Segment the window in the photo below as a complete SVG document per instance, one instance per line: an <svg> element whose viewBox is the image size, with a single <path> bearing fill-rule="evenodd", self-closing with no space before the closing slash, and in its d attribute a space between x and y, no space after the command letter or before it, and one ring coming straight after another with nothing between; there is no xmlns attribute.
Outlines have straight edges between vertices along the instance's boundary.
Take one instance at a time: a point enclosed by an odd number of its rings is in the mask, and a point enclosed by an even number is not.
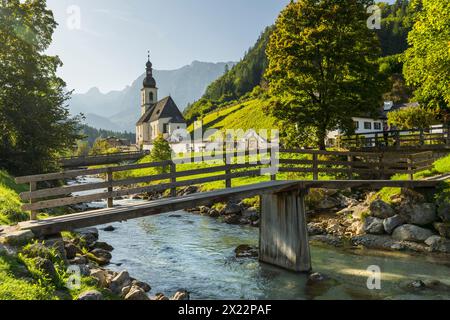
<svg viewBox="0 0 450 320"><path fill-rule="evenodd" d="M359 123L359 121L355 121L354 123L355 127L355 129L359 129L360 128Z"/></svg>
<svg viewBox="0 0 450 320"><path fill-rule="evenodd" d="M381 131L382 128L381 123L376 122L375 124L374 122L374 129L380 131Z"/></svg>
<svg viewBox="0 0 450 320"><path fill-rule="evenodd" d="M163 133L165 134L169 133L169 124L163 124Z"/></svg>
<svg viewBox="0 0 450 320"><path fill-rule="evenodd" d="M154 93L152 92L150 92L149 97L150 98L150 102L153 102L154 98Z"/></svg>
<svg viewBox="0 0 450 320"><path fill-rule="evenodd" d="M370 122L364 122L364 129L367 130L371 130L372 128L372 123Z"/></svg>

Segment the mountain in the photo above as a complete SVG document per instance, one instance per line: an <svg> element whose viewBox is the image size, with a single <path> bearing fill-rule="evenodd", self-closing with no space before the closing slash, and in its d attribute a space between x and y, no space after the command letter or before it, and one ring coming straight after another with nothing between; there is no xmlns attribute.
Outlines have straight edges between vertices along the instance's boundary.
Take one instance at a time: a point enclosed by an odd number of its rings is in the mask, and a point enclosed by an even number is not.
<svg viewBox="0 0 450 320"><path fill-rule="evenodd" d="M143 72L132 84L121 91L114 91L104 94L100 92L98 88L93 88L84 94L74 94L69 102L69 108L72 114L76 114L83 113L86 117L86 124L93 127L98 128L117 131L135 131L135 124L139 117L140 113L140 91L142 87L142 82L145 76ZM219 63L210 63L195 61L193 63L176 70L154 70L154 74L159 90L158 97L162 98L166 96L171 95L182 111L188 104L193 102L200 98L209 84L225 73L226 68L234 66L235 62Z"/></svg>
<svg viewBox="0 0 450 320"><path fill-rule="evenodd" d="M202 115L211 111L227 103L238 99L250 92L257 86L262 84L264 73L268 63L265 51L271 34L275 27L271 26L266 28L260 36L254 46L250 48L241 61L235 65L219 78L209 85L201 99L188 107L184 112L185 118L189 121L194 120Z"/></svg>

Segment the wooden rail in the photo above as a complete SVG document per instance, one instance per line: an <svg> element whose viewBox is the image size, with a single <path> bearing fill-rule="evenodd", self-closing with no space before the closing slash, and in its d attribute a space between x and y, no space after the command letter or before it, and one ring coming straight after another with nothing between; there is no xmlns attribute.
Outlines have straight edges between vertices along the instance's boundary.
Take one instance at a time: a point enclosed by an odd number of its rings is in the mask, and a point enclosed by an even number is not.
<svg viewBox="0 0 450 320"><path fill-rule="evenodd" d="M375 148L382 149L390 149L415 148L419 149L443 146L450 147L450 126L438 126L427 130L421 129L397 130L383 131L357 134L350 137L339 137L337 143L338 147L353 149Z"/></svg>
<svg viewBox="0 0 450 320"><path fill-rule="evenodd" d="M31 211L31 219L36 220L38 210L48 209L81 203L86 203L106 199L108 208L112 208L114 198L142 193L161 192L170 190L170 197L177 197L177 188L219 181L224 181L226 189L232 188L232 179L247 177L256 177L261 175L261 169L271 166L261 159L253 163L238 163L239 158L251 154L247 151L234 154L233 163L212 165L203 168L178 171L176 163L191 162L195 158L149 163L125 165L94 169L78 170L21 177L16 178L16 183L30 183L30 190L20 194L21 199L30 202L23 205L23 209ZM412 181L414 173L430 168L433 162L433 152L425 152L414 154L391 155L383 153L344 152L335 152L289 149L284 149L271 156L278 165L275 169L281 174L286 173L292 175L287 180L305 180L305 174L312 174L312 181L318 181L323 174L333 174L338 178L367 180L380 179L396 174L407 174ZM106 178L103 182L74 185L68 185L42 189L38 188L42 182L51 181L63 181L83 176L102 175ZM158 168L160 173L143 176L115 179L113 174L149 168ZM91 195L72 196L73 192L93 191ZM277 175L270 172L272 182L277 179Z"/></svg>
<svg viewBox="0 0 450 320"><path fill-rule="evenodd" d="M126 161L137 160L148 154L148 152L138 151L132 151L128 152L122 152L110 154L104 154L88 156L74 157L68 157L60 158L60 163L63 168L71 168L91 166L98 165L102 165L118 163Z"/></svg>

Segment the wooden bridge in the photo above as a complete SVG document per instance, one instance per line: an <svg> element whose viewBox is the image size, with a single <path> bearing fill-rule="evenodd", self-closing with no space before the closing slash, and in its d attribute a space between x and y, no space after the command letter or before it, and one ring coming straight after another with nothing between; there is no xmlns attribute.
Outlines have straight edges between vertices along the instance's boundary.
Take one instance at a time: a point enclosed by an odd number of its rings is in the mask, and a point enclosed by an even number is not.
<svg viewBox="0 0 450 320"><path fill-rule="evenodd" d="M388 174L403 173L412 178L413 173L429 168L432 162L429 158L429 153L407 154L401 157L393 157L353 152L335 152L292 150L281 150L270 155L271 164L260 158L252 164L249 152L235 154L234 163L244 159L246 163L218 164L209 164L202 168L182 170L182 165L175 164L195 160L187 159L82 170L69 171L16 178L16 183L30 183L30 191L21 194L22 199L30 203L23 205L23 210L31 210L31 221L20 224L20 228L31 230L38 236L45 236L81 228L137 218L235 199L241 199L257 195L261 195L260 260L298 272L309 271L311 267L305 212L305 197L310 188L328 188L335 189L356 188L379 189L385 187L416 188L435 188L439 181L419 181L409 180L395 181L382 179ZM40 220L36 220L38 210L89 202L107 199L107 208ZM113 198L149 192L169 191L168 197L138 205L114 207ZM42 189L38 188L43 181L60 181L88 175L106 175L106 182L71 185ZM177 196L177 189L183 187L204 184L223 180L224 188L214 191L197 193L185 196ZM277 171L269 172L265 181L243 186L233 187L233 179L258 177L275 162ZM144 176L114 179L115 173L121 176L128 171L146 169L159 169L160 173ZM337 180L320 180L322 175L333 173ZM71 196L72 193L90 191L87 195Z"/></svg>
<svg viewBox="0 0 450 320"><path fill-rule="evenodd" d="M66 169L75 168L87 167L92 166L110 164L116 164L121 163L127 161L136 161L140 159L144 156L149 152L137 151L135 152L124 152L109 154L105 154L89 156L73 157L68 157L60 158L60 163L62 167Z"/></svg>

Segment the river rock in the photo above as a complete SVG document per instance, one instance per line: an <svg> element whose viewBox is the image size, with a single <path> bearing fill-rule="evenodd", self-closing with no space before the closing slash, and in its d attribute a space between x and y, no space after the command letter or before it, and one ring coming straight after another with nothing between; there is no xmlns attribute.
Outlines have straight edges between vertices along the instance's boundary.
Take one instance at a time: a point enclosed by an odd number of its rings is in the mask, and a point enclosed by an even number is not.
<svg viewBox="0 0 450 320"><path fill-rule="evenodd" d="M259 255L258 249L248 245L240 245L235 249L235 253L237 258L245 258L258 257Z"/></svg>
<svg viewBox="0 0 450 320"><path fill-rule="evenodd" d="M50 278L52 279L56 279L58 275L56 270L53 264L49 259L45 259L40 257L38 257L34 259L36 268L43 272L46 275Z"/></svg>
<svg viewBox="0 0 450 320"><path fill-rule="evenodd" d="M136 286L132 286L128 293L125 297L125 300L130 300L141 301L150 300L150 299L145 292L141 288Z"/></svg>
<svg viewBox="0 0 450 320"><path fill-rule="evenodd" d="M135 286L140 288L146 292L150 292L151 290L151 286L148 284L144 282L136 280L133 280L132 282L132 286Z"/></svg>
<svg viewBox="0 0 450 320"><path fill-rule="evenodd" d="M400 214L404 219L406 223L415 225L424 226L431 224L437 220L436 205L430 203L416 204L408 203L401 206L399 210Z"/></svg>
<svg viewBox="0 0 450 320"><path fill-rule="evenodd" d="M89 252L97 258L93 260L101 265L103 265L108 264L112 258L112 256L110 252L106 250L97 248Z"/></svg>
<svg viewBox="0 0 450 320"><path fill-rule="evenodd" d="M84 256L77 256L73 259L69 260L69 263L72 265L86 265L88 263L88 259Z"/></svg>
<svg viewBox="0 0 450 320"><path fill-rule="evenodd" d="M74 244L70 242L67 242L64 247L66 254L67 259L71 260L75 258L77 255L78 254L82 254L82 250L77 246Z"/></svg>
<svg viewBox="0 0 450 320"><path fill-rule="evenodd" d="M98 239L99 238L99 234L98 229L94 228L86 228L84 229L79 229L75 231L75 233L79 234L81 239L82 238L85 241L88 246L90 246L95 243Z"/></svg>
<svg viewBox="0 0 450 320"><path fill-rule="evenodd" d="M34 235L32 231L28 230L17 230L19 231L15 231L4 234L0 238L0 243L2 243L12 245L22 245L27 243L31 241L34 237Z"/></svg>
<svg viewBox="0 0 450 320"><path fill-rule="evenodd" d="M323 243L336 247L342 247L344 243L342 239L339 237L334 235L328 234L324 235L318 235L312 236L310 237L310 241L313 242Z"/></svg>
<svg viewBox="0 0 450 320"><path fill-rule="evenodd" d="M117 229L113 226L108 226L102 229L102 230L106 232L112 232L116 230Z"/></svg>
<svg viewBox="0 0 450 320"><path fill-rule="evenodd" d="M211 209L208 213L208 215L212 218L216 218L220 216L220 215L219 211L215 209Z"/></svg>
<svg viewBox="0 0 450 320"><path fill-rule="evenodd" d="M435 246L442 238L440 236L434 235L430 237L426 240L425 239L425 244L431 247Z"/></svg>
<svg viewBox="0 0 450 320"><path fill-rule="evenodd" d="M155 300L158 301L163 301L168 300L170 299L163 294L164 293L157 293L155 296Z"/></svg>
<svg viewBox="0 0 450 320"><path fill-rule="evenodd" d="M97 280L97 284L102 288L103 288L107 287L108 281L107 282L108 276L107 272L101 269L92 269L90 272L90 276L95 279Z"/></svg>
<svg viewBox="0 0 450 320"><path fill-rule="evenodd" d="M54 250L57 256L65 262L67 262L67 257L65 247L64 239L60 236L59 236L48 238L44 241L44 245L48 248Z"/></svg>
<svg viewBox="0 0 450 320"><path fill-rule="evenodd" d="M259 218L258 210L256 208L252 207L247 209L243 212L243 218L247 219L253 222L258 220Z"/></svg>
<svg viewBox="0 0 450 320"><path fill-rule="evenodd" d="M384 233L384 231L383 220L373 217L367 217L364 224L364 229L366 233L376 235L380 235Z"/></svg>
<svg viewBox="0 0 450 320"><path fill-rule="evenodd" d="M394 210L390 205L385 202L381 200L375 200L370 204L370 208L369 208L371 216L382 219L386 219L392 217L396 214Z"/></svg>
<svg viewBox="0 0 450 320"><path fill-rule="evenodd" d="M226 215L224 218L224 222L228 224L235 225L241 224L240 223L241 217L239 215L235 214L230 214L232 215Z"/></svg>
<svg viewBox="0 0 450 320"><path fill-rule="evenodd" d="M127 286L131 285L132 281L127 271L123 271L118 274L111 280L110 287L113 293L117 294L121 294L123 288Z"/></svg>
<svg viewBox="0 0 450 320"><path fill-rule="evenodd" d="M190 296L188 292L185 290L180 290L175 293L175 295L169 300L181 301L185 301L190 300Z"/></svg>
<svg viewBox="0 0 450 320"><path fill-rule="evenodd" d="M430 246L431 251L436 252L446 253L450 253L450 240L447 239L442 237L437 236L433 236L426 240L426 244Z"/></svg>
<svg viewBox="0 0 450 320"><path fill-rule="evenodd" d="M105 242L101 242L97 241L93 246L94 249L101 249L110 252L111 252L115 249L112 246Z"/></svg>
<svg viewBox="0 0 450 320"><path fill-rule="evenodd" d="M340 201L330 196L325 196L322 200L315 204L315 209L322 210L330 210L340 206Z"/></svg>
<svg viewBox="0 0 450 320"><path fill-rule="evenodd" d="M393 239L389 236L385 235L372 235L362 235L354 237L351 239L353 246L361 246L372 249L396 250L396 251L405 249L402 243Z"/></svg>
<svg viewBox="0 0 450 320"><path fill-rule="evenodd" d="M81 293L78 297L78 300L91 301L99 301L104 299L102 293L96 290L92 290Z"/></svg>
<svg viewBox="0 0 450 320"><path fill-rule="evenodd" d="M383 224L385 232L389 234L392 234L395 229L405 223L404 219L399 215L395 215L391 217L383 220Z"/></svg>
<svg viewBox="0 0 450 320"><path fill-rule="evenodd" d="M242 209L238 204L232 203L228 203L224 209L224 215L240 215L242 210Z"/></svg>
<svg viewBox="0 0 450 320"><path fill-rule="evenodd" d="M450 240L450 223L436 223L435 222L434 227L442 237L449 238Z"/></svg>
<svg viewBox="0 0 450 320"><path fill-rule="evenodd" d="M429 238L430 237L434 235L434 234L431 230L419 227L414 225L408 224L399 227L394 230L392 237L397 240L402 241L423 242Z"/></svg>
<svg viewBox="0 0 450 320"><path fill-rule="evenodd" d="M441 203L438 208L438 215L442 220L442 221L450 223L450 203L444 202L445 203Z"/></svg>

